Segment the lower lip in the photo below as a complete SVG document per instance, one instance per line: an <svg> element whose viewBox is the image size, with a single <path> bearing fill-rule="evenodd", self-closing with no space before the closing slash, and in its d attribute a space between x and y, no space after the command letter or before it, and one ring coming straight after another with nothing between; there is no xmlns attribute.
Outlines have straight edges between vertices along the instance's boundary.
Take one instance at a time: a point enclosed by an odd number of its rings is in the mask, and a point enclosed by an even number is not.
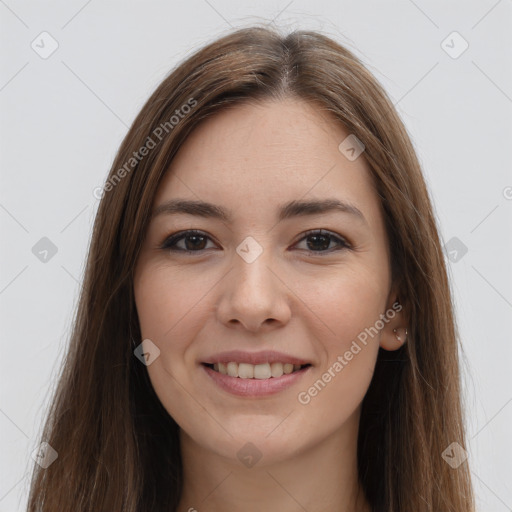
<svg viewBox="0 0 512 512"><path fill-rule="evenodd" d="M273 395L290 387L299 382L302 377L311 369L311 365L290 374L283 374L281 377L265 379L244 379L222 374L202 364L200 365L210 378L222 389L234 395L246 397L257 397Z"/></svg>

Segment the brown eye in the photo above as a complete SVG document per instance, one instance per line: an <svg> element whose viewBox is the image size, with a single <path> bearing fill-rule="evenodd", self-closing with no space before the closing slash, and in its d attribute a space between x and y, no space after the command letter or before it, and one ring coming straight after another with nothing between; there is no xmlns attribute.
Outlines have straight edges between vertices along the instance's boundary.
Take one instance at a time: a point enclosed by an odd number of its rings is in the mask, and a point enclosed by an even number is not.
<svg viewBox="0 0 512 512"><path fill-rule="evenodd" d="M187 230L172 235L165 240L161 246L161 249L175 252L194 253L199 253L208 249L207 244L211 238L203 232L195 230ZM333 252L342 249L351 249L350 244L342 237L330 232L323 230L314 230L306 232L300 242L306 239L306 251L320 255Z"/></svg>
<svg viewBox="0 0 512 512"><path fill-rule="evenodd" d="M300 241L307 240L305 250L316 253L330 253L334 251L346 248L350 249L350 245L341 237L330 232L319 230L307 232ZM335 247L330 247L333 242L335 243Z"/></svg>
<svg viewBox="0 0 512 512"><path fill-rule="evenodd" d="M210 239L207 235L199 231L190 230L183 232L174 234L165 240L161 247L162 249L180 252L185 252L189 253L194 252L199 252L206 249L207 241ZM184 240L184 247L178 246L178 243Z"/></svg>

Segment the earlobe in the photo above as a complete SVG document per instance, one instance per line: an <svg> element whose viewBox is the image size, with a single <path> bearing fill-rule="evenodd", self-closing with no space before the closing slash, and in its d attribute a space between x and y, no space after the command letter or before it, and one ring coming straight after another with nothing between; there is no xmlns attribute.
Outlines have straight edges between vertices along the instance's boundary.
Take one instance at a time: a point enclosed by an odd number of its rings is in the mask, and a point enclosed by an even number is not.
<svg viewBox="0 0 512 512"><path fill-rule="evenodd" d="M394 332L396 337L399 342L403 343L405 342L407 338L408 332L406 327L398 327L393 329L393 333Z"/></svg>
<svg viewBox="0 0 512 512"><path fill-rule="evenodd" d="M406 315L404 313L403 308L397 297L394 303L399 305L400 309L396 308L396 312L390 320L381 331L380 343L380 347L385 350L392 351L399 349L407 340L408 332L407 323L405 319Z"/></svg>
<svg viewBox="0 0 512 512"><path fill-rule="evenodd" d="M399 326L392 328L388 326L381 333L380 345L384 350L393 351L398 349L407 341L407 337L408 333L407 327Z"/></svg>

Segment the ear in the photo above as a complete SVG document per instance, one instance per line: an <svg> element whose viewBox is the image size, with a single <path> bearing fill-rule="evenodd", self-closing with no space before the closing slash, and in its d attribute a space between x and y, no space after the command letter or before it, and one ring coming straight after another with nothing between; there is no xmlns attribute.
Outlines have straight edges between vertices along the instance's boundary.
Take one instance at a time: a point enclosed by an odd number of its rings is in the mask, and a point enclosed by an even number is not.
<svg viewBox="0 0 512 512"><path fill-rule="evenodd" d="M403 306L400 302L398 295L394 289L389 295L386 310L384 314L387 321L384 322L384 327L381 331L380 342L380 347L384 349L384 350L393 351L398 349L406 342L408 333L407 316Z"/></svg>

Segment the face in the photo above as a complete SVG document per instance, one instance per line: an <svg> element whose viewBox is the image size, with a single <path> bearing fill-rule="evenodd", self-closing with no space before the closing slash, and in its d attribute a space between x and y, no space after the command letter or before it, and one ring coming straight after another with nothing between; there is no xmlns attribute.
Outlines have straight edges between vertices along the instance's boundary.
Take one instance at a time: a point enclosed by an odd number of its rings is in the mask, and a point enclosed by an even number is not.
<svg viewBox="0 0 512 512"><path fill-rule="evenodd" d="M221 112L201 124L188 138L174 159L156 194L152 217L134 276L134 292L142 336L150 353L157 346L160 354L147 367L152 385L165 408L180 426L182 434L199 448L236 461L240 449L250 441L263 456L260 464L279 461L312 447L330 437L356 431L361 403L372 377L379 345L393 349L393 329L399 320L390 279L389 252L383 217L364 154L351 161L337 147L350 134L319 108L296 99L242 105ZM212 207L178 207L174 200L210 202ZM300 204L329 201L339 208Z"/></svg>

